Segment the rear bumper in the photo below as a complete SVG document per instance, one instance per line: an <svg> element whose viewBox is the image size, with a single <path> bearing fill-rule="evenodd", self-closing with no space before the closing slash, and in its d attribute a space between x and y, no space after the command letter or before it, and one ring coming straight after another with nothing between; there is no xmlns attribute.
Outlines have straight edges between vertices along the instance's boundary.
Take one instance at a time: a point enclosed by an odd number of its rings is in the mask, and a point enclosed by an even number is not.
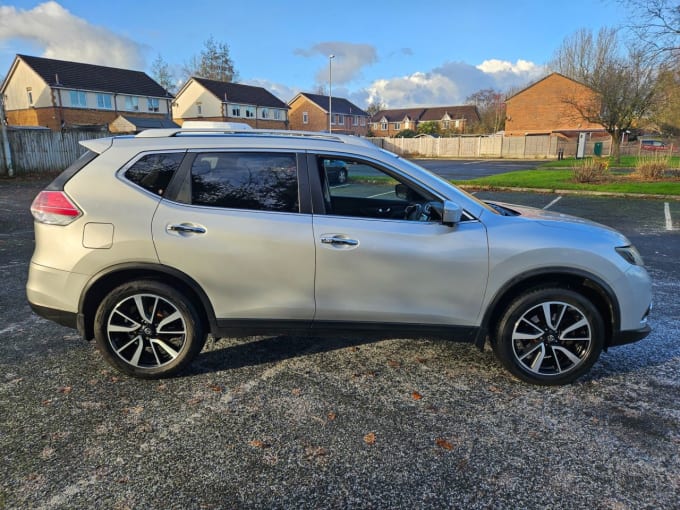
<svg viewBox="0 0 680 510"><path fill-rule="evenodd" d="M37 315L66 327L74 329L78 329L77 320L77 314L72 312L65 311L38 305L29 302L32 309Z"/></svg>
<svg viewBox="0 0 680 510"><path fill-rule="evenodd" d="M614 334L609 342L608 346L611 347L632 343L640 340L644 338L650 334L652 330L649 325L645 325L644 327L636 330L631 330L619 331Z"/></svg>

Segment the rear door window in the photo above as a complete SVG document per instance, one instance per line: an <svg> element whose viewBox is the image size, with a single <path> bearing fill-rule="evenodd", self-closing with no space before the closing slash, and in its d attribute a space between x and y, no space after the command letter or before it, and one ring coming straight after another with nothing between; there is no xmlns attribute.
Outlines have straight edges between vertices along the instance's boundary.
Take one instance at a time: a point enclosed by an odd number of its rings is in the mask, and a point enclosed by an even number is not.
<svg viewBox="0 0 680 510"><path fill-rule="evenodd" d="M248 153L197 153L191 169L191 203L195 205L251 210L285 212L299 212L297 161L295 154L289 153Z"/></svg>

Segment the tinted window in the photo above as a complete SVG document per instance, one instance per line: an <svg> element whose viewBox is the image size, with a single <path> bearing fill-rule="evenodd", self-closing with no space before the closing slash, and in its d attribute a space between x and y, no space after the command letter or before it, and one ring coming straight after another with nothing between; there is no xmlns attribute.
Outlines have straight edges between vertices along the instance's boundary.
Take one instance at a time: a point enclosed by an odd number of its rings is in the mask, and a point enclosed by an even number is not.
<svg viewBox="0 0 680 510"><path fill-rule="evenodd" d="M125 173L125 177L136 184L158 195L163 195L167 187L175 172L179 167L184 156L184 153L162 153L158 154L151 154L144 156L132 165Z"/></svg>
<svg viewBox="0 0 680 510"><path fill-rule="evenodd" d="M267 153L205 153L197 155L192 167L192 203L196 205L244 209L289 212L298 212L298 191L296 158L294 154Z"/></svg>

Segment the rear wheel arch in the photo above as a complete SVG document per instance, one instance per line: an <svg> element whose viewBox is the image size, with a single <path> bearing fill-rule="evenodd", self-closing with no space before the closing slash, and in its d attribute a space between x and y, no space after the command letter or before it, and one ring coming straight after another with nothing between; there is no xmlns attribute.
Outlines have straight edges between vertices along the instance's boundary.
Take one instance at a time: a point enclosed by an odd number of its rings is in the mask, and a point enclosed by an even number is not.
<svg viewBox="0 0 680 510"><path fill-rule="evenodd" d="M605 334L604 348L606 349L614 331L619 330L620 320L620 313L619 306L614 293L608 285L600 279L588 273L576 270L557 268L550 270L523 274L509 282L498 292L489 305L483 318L479 334L475 342L478 347L482 348L488 336L493 345L496 326L511 303L521 296L540 288L550 287L567 289L579 293L593 303L603 319Z"/></svg>
<svg viewBox="0 0 680 510"><path fill-rule="evenodd" d="M144 280L151 280L158 281L172 287L191 301L196 310L204 328L209 332L216 331L216 321L214 311L209 299L198 283L183 273L168 267L155 264L124 264L110 268L95 275L89 282L81 294L79 305L79 328L86 339L90 340L94 339L95 316L100 303L112 290L126 283Z"/></svg>

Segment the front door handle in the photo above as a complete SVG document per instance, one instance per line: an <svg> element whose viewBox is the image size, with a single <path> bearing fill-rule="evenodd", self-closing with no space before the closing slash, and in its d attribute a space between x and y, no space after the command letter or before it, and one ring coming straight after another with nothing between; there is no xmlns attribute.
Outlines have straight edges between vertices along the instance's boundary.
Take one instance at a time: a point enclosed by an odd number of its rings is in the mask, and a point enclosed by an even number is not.
<svg viewBox="0 0 680 510"><path fill-rule="evenodd" d="M166 230L169 232L173 232L195 234L202 234L206 233L206 229L203 227L190 224L182 223L184 224L172 224L167 226Z"/></svg>
<svg viewBox="0 0 680 510"><path fill-rule="evenodd" d="M348 238L341 235L331 234L327 235L321 235L321 244L341 245L350 246L354 247L359 245L359 241L354 239Z"/></svg>

